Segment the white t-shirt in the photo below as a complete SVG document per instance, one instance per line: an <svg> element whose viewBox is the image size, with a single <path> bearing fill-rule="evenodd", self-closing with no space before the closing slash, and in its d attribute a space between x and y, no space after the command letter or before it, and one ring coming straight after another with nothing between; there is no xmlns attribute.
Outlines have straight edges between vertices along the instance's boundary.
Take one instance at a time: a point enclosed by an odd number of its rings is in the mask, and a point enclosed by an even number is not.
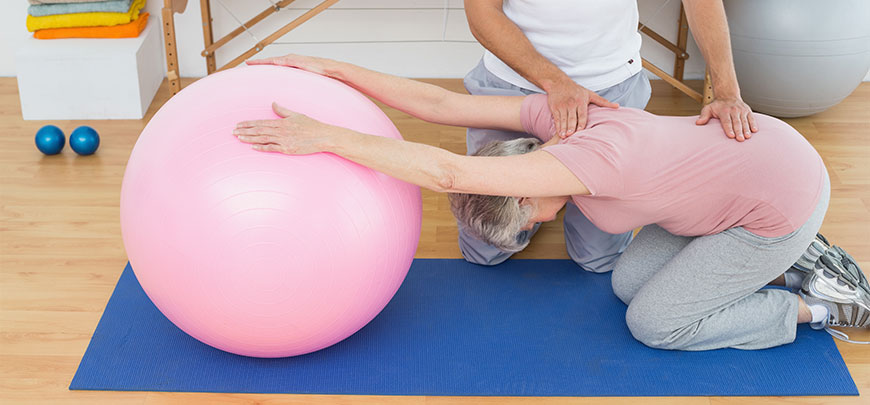
<svg viewBox="0 0 870 405"><path fill-rule="evenodd" d="M638 22L638 10L636 0L503 0L503 11L523 32L537 51L579 84L593 91L601 90L617 84L637 73L642 69L640 50L642 39L637 30ZM543 92L542 90L521 76L490 52L486 51L483 58L485 67L499 78L522 88Z"/></svg>

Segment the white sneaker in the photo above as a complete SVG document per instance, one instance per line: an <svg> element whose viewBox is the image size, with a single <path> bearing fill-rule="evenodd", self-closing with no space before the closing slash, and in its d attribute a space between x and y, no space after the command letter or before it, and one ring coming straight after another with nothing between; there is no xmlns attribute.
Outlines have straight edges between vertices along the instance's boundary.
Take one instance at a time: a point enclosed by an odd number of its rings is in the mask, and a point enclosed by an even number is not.
<svg viewBox="0 0 870 405"><path fill-rule="evenodd" d="M870 329L870 285L865 276L852 257L839 247L831 245L819 258L814 264L812 272L805 278L800 293L807 305L823 305L828 311L828 316L821 322L810 324L815 329L825 329L835 337L848 342L866 344L870 343L849 340L848 335L840 331L832 329L832 326Z"/></svg>

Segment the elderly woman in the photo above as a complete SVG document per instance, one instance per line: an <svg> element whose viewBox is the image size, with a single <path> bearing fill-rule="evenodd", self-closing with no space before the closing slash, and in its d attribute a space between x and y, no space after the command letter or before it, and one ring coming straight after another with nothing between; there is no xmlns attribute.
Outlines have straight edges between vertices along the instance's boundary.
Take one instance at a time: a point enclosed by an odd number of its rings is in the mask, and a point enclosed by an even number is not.
<svg viewBox="0 0 870 405"><path fill-rule="evenodd" d="M793 342L797 324L809 322L816 327L837 326L870 327L870 293L866 279L849 256L817 235L829 202L829 180L822 160L809 143L789 125L768 116L754 115L760 131L750 140L738 143L724 136L718 126L695 126L696 117L665 117L630 108L589 107L587 129L564 139L553 135L554 127L545 96L472 96L330 60L295 55L248 62L282 65L306 70L340 80L393 107L429 122L458 126L523 131L538 137L491 143L474 156L462 156L431 146L364 134L325 124L275 105L273 109L283 119L241 122L233 134L259 151L296 155L330 152L402 180L451 195L451 207L459 222L477 237L506 251L521 250L527 242L516 236L541 221L551 221L570 199L598 228L615 234L643 227L617 263L611 279L615 294L628 305L626 321L634 337L650 347L687 350L723 348L760 349ZM761 289L782 276L799 259L808 275L791 284L803 284L799 295L784 289Z"/></svg>

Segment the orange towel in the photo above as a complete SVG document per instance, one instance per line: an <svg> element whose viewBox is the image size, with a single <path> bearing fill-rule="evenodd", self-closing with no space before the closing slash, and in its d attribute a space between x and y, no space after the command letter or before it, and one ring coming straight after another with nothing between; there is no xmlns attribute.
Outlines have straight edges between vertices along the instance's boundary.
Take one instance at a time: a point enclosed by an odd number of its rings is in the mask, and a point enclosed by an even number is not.
<svg viewBox="0 0 870 405"><path fill-rule="evenodd" d="M144 12L137 19L125 24L110 26L78 27L60 28L42 29L34 31L34 37L38 39L82 38L135 38L142 32L147 24L149 13Z"/></svg>

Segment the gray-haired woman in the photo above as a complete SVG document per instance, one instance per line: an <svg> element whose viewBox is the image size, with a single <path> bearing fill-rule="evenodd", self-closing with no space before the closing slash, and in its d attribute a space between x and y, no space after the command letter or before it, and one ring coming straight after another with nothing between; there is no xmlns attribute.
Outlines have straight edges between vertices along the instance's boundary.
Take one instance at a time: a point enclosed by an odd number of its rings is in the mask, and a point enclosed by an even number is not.
<svg viewBox="0 0 870 405"><path fill-rule="evenodd" d="M760 349L793 342L797 323L809 322L817 328L835 325L870 328L870 286L852 258L817 235L828 205L830 185L823 162L811 145L790 126L774 118L756 114L759 131L751 140L739 143L725 137L715 126L695 126L696 117L665 117L627 108L590 108L587 129L564 139L553 135L554 126L544 95L521 97L471 96L325 59L291 55L248 63L296 67L338 79L393 107L427 121L449 125L523 131L538 137L490 144L476 156L462 156L431 146L364 134L323 123L274 105L274 110L282 119L241 122L233 133L257 150L291 155L330 152L402 180L451 195L451 208L463 226L484 240L507 251L522 249L526 241L517 241L517 234L539 222L552 220L570 198L597 227L612 234L643 227L617 263L612 278L614 293L628 305L626 320L634 337L655 348L701 350L725 347ZM762 287L782 277L793 287L802 286L800 294Z"/></svg>

